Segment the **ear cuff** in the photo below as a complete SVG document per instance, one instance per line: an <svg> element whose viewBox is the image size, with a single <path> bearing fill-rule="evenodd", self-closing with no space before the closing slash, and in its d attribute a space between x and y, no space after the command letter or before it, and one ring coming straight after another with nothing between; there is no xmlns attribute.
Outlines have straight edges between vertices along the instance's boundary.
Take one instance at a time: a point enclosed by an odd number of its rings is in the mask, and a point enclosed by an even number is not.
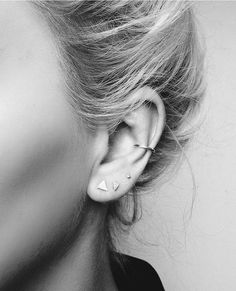
<svg viewBox="0 0 236 291"><path fill-rule="evenodd" d="M151 147L147 146L140 145L138 144L134 144L135 147L139 147L144 149L149 150L153 153L155 152L155 149Z"/></svg>

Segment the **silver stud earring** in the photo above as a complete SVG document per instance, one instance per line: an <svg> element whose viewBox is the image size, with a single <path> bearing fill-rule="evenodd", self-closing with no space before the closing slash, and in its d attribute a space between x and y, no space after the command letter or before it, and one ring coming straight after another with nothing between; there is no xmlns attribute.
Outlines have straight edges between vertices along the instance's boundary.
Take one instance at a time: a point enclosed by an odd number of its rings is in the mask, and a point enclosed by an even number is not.
<svg viewBox="0 0 236 291"><path fill-rule="evenodd" d="M103 180L97 187L97 189L99 189L103 191L107 191L108 190L107 187L106 182Z"/></svg>
<svg viewBox="0 0 236 291"><path fill-rule="evenodd" d="M120 184L116 182L113 182L113 189L115 192L118 188Z"/></svg>
<svg viewBox="0 0 236 291"><path fill-rule="evenodd" d="M132 175L128 174L125 176L129 179L132 177L130 176Z"/></svg>

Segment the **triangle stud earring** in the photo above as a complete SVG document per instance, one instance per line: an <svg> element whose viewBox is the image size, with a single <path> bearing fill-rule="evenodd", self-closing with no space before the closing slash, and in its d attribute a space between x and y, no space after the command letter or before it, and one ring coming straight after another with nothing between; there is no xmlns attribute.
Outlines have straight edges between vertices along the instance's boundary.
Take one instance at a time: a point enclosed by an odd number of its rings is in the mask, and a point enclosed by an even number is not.
<svg viewBox="0 0 236 291"><path fill-rule="evenodd" d="M106 182L103 180L97 187L97 189L99 189L103 191L107 191L108 190L107 187Z"/></svg>
<svg viewBox="0 0 236 291"><path fill-rule="evenodd" d="M113 189L115 192L118 188L120 184L116 182L113 182Z"/></svg>

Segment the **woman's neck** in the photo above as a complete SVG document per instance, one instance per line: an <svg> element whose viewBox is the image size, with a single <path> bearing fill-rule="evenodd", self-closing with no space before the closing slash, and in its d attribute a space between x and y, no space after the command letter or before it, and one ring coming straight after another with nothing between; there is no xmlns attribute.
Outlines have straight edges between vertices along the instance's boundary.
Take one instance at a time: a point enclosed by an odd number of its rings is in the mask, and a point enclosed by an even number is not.
<svg viewBox="0 0 236 291"><path fill-rule="evenodd" d="M90 221L86 216L86 226L82 226L82 231L79 231L80 233L70 246L66 248L66 252L51 264L49 263L42 273L40 269L38 270L37 279L31 280L30 284L23 288L22 290L27 291L77 291L83 290L90 291L102 290L105 291L118 291L111 272L109 258L109 254L106 245L104 233L102 226L104 221L104 212L103 212L93 214L92 217L91 223L87 222ZM21 290L18 287L12 290Z"/></svg>
<svg viewBox="0 0 236 291"><path fill-rule="evenodd" d="M41 290L54 291L77 291L81 290L92 291L98 290L111 291L118 291L114 281L110 267L109 258L107 250L101 248L102 244L104 246L102 239L90 232L90 236L85 237L69 250L66 256L61 259L48 273L40 283L35 285L35 290L30 288L30 291L37 291Z"/></svg>

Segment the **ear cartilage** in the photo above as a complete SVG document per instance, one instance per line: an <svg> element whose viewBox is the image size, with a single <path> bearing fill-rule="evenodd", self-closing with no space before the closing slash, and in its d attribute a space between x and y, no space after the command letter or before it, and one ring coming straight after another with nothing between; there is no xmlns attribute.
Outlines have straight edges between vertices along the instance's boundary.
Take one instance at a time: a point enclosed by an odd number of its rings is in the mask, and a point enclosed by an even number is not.
<svg viewBox="0 0 236 291"><path fill-rule="evenodd" d="M105 181L103 180L97 187L97 189L99 189L103 191L108 191L107 186Z"/></svg>
<svg viewBox="0 0 236 291"><path fill-rule="evenodd" d="M132 177L130 176L132 175L128 174L125 176L129 179Z"/></svg>
<svg viewBox="0 0 236 291"><path fill-rule="evenodd" d="M120 184L116 182L113 182L113 189L115 192L118 188Z"/></svg>

